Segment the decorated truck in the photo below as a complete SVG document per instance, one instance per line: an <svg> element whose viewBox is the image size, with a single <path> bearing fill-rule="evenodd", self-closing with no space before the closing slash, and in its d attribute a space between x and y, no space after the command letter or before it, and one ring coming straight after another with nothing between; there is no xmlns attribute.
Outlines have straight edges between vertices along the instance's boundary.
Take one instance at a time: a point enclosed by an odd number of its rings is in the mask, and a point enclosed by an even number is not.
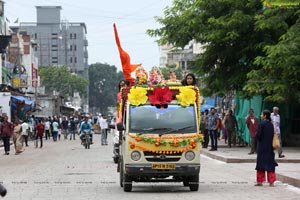
<svg viewBox="0 0 300 200"><path fill-rule="evenodd" d="M120 185L126 193L132 191L132 182L183 182L183 186L189 187L191 191L197 191L199 186L200 158L201 143L203 138L199 131L200 129L200 98L199 89L195 86L173 86L166 84L161 85L137 85L130 87L125 87L120 90L121 100L118 105L120 122L116 125L120 133L120 154L118 166L118 170L120 174Z"/></svg>

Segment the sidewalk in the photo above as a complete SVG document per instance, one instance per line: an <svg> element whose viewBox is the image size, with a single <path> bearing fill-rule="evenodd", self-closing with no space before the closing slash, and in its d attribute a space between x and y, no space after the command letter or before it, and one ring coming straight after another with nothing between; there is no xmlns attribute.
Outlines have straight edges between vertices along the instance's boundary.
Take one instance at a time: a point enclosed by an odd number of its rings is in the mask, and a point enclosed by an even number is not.
<svg viewBox="0 0 300 200"><path fill-rule="evenodd" d="M300 188L300 147L284 147L283 150L284 158L278 158L278 151L275 152L275 158L279 165L276 169L277 180ZM246 146L240 146L229 148L221 141L217 141L219 142L218 147L218 151L209 151L210 147L202 149L202 154L207 156L213 159L219 160L228 163L253 163L253 170L255 166L257 154L247 155L250 151L250 147Z"/></svg>

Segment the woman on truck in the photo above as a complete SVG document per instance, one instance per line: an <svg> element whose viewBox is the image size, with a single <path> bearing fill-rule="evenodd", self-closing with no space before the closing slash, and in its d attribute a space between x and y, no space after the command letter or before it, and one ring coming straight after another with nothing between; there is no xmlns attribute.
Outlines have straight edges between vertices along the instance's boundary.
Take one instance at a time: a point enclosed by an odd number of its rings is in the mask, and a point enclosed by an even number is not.
<svg viewBox="0 0 300 200"><path fill-rule="evenodd" d="M188 73L182 81L183 82L181 82L183 86L187 86L196 85L196 79L194 74L190 73Z"/></svg>

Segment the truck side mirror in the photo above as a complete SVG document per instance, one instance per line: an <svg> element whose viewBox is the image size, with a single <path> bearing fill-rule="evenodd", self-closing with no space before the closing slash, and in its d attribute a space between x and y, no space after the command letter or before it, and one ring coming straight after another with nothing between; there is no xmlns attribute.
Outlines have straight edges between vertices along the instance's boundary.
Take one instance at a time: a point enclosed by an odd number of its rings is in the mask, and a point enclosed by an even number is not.
<svg viewBox="0 0 300 200"><path fill-rule="evenodd" d="M117 129L118 131L122 131L125 130L124 127L123 123L119 122L121 123L117 123Z"/></svg>

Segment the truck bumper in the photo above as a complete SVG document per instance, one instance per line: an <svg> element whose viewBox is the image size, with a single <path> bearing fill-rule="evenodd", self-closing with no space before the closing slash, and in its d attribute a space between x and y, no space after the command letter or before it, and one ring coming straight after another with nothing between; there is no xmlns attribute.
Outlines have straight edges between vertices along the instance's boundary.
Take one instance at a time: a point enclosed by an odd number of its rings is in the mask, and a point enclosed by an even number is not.
<svg viewBox="0 0 300 200"><path fill-rule="evenodd" d="M155 176L159 175L166 176L185 176L198 175L200 171L200 164L176 164L176 168L174 169L154 169L152 168L152 164L125 164L125 172L127 175L134 176Z"/></svg>

